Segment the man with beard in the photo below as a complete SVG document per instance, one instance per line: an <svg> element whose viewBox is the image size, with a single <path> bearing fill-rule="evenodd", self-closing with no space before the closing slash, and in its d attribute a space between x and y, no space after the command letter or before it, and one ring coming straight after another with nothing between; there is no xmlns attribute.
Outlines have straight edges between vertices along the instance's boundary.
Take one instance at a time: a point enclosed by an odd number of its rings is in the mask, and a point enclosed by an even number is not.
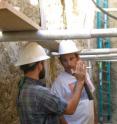
<svg viewBox="0 0 117 124"><path fill-rule="evenodd" d="M20 66L20 68L24 73L24 77L22 78L21 79L19 83L19 92L17 100L18 107L18 111L20 116L20 120L21 124L59 124L59 117L63 115L63 114L67 114L69 115L74 113L79 102L80 96L83 88L85 76L85 72L86 68L82 69L82 74L78 74L76 77L78 76L79 78L79 82L80 83L76 84L75 91L71 99L67 103L62 99L54 95L50 92L48 88L44 87L43 88L43 83L40 82L40 80L44 75L44 61L48 59L49 57L45 52L43 47L36 43L37 42L33 42L28 44L23 48L18 61L16 65L19 66ZM83 67L83 64L82 66L79 67Z"/></svg>

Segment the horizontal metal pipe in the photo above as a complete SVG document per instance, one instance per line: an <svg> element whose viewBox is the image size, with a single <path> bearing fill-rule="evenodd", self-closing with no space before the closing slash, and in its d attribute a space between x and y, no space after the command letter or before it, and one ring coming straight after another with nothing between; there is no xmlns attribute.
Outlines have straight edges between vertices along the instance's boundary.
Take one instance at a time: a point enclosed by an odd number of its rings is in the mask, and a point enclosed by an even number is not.
<svg viewBox="0 0 117 124"><path fill-rule="evenodd" d="M90 32L86 30L80 31L82 32L78 31L64 30L39 30L37 31L19 31L15 32L17 31L13 32L3 32L2 36L0 36L0 41L24 41L26 40L31 41L35 41L42 40L40 41L49 40L61 40L66 39L64 40L70 39L85 38L91 38L90 33Z"/></svg>
<svg viewBox="0 0 117 124"><path fill-rule="evenodd" d="M84 61L90 61L88 60L92 61L96 61L97 63L97 61L102 62L117 62L117 58L113 58L115 59L81 59Z"/></svg>
<svg viewBox="0 0 117 124"><path fill-rule="evenodd" d="M116 58L80 58L84 61L116 61L117 60L117 56Z"/></svg>
<svg viewBox="0 0 117 124"><path fill-rule="evenodd" d="M106 53L102 54L101 53L99 54L94 54L96 55L92 54L84 54L80 55L82 54L79 55L82 60L89 61L93 61L91 60L96 61L107 61L105 60L111 61L109 60L113 61L117 60L117 53L104 54ZM52 54L50 55L56 56L60 55L55 52L52 52Z"/></svg>
<svg viewBox="0 0 117 124"><path fill-rule="evenodd" d="M17 31L3 32L3 33L0 37L0 42L7 41L37 41L42 40L40 41L49 40L59 40L76 39L87 39L99 37L117 37L117 28L111 28L109 29L97 29L89 30L85 29L73 30L72 29L68 30L46 30L30 31Z"/></svg>
<svg viewBox="0 0 117 124"><path fill-rule="evenodd" d="M117 37L117 28L111 28L109 29L93 29L91 32L91 38L102 37Z"/></svg>
<svg viewBox="0 0 117 124"><path fill-rule="evenodd" d="M107 54L93 55L80 55L80 58L84 60L96 60L94 61L99 60L113 60L117 59L117 53L113 54Z"/></svg>
<svg viewBox="0 0 117 124"><path fill-rule="evenodd" d="M100 56L100 55L105 55L105 56L108 56L110 54L113 55L114 54L114 55L117 54L117 48L99 48L99 49L84 49L80 51L79 55L83 56L84 55L84 57L91 56L94 55L95 56L96 55ZM51 54L54 56L55 55L56 57L58 54L57 52L52 52ZM112 54L113 53L113 54ZM114 53L115 53L115 54Z"/></svg>
<svg viewBox="0 0 117 124"><path fill-rule="evenodd" d="M97 49L85 49L81 50L80 55L91 55L104 54L117 53L117 48L101 48Z"/></svg>
<svg viewBox="0 0 117 124"><path fill-rule="evenodd" d="M95 61L107 62L117 62L117 57L116 59L112 59L108 60L110 59L106 60L107 59L103 60L97 60Z"/></svg>

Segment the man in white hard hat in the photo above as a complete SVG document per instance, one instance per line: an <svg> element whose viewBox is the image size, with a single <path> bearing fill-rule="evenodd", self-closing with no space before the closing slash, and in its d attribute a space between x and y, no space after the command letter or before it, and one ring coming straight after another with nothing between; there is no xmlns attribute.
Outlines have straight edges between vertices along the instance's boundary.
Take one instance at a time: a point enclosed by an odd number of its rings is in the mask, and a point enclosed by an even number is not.
<svg viewBox="0 0 117 124"><path fill-rule="evenodd" d="M51 92L56 95L57 95L62 98L67 102L71 99L74 92L75 92L75 88L76 84L80 82L82 78L83 83L85 80L85 87L87 83L91 91L93 92L95 88L90 80L88 73L85 71L83 71L85 67L85 65L81 60L78 54L80 51L76 46L76 45L73 41L69 40L66 41L64 40L60 42L59 47L58 53L53 53L54 55L58 55L60 59L60 61L63 66L65 71L60 73L56 79L55 80L51 89ZM71 124L95 124L93 123L97 124L97 121L94 121L94 109L93 100L89 100L88 96L90 95L86 91L84 87L81 95L80 100L80 101L74 114L72 115L64 115L64 118L61 119L61 121L65 121L66 119L66 123ZM83 78L78 76L83 73L84 73L85 73L85 76Z"/></svg>
<svg viewBox="0 0 117 124"><path fill-rule="evenodd" d="M19 114L20 116L20 120L21 124L59 124L59 117L64 114L68 114L69 115L74 113L76 109L78 103L80 99L80 95L82 91L84 83L84 81L82 80L76 85L76 89L71 99L67 102L60 98L54 95L45 87L43 87L43 85L40 81L41 76L42 78L42 73L44 69L44 61L48 59L50 57L46 55L46 54L43 47L36 43L37 42L33 42L31 43L30 43L24 47L21 53L18 61L16 65L21 67L20 68L23 70L24 74L24 77L20 80L19 87L19 92L17 101ZM76 76L81 76L82 78L85 76L83 72L82 74ZM86 69L82 70L85 71L85 70Z"/></svg>

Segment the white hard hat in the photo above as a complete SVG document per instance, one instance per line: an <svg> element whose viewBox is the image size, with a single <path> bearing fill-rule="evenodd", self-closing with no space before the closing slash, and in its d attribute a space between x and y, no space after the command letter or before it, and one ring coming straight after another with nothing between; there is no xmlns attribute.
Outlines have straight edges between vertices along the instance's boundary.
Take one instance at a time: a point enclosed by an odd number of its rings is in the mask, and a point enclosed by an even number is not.
<svg viewBox="0 0 117 124"><path fill-rule="evenodd" d="M42 61L48 59L49 59L49 55L48 57L44 49L44 48L37 43L36 42L32 42L28 44L22 49L22 50L20 54L20 56L16 64L16 66L18 66L28 64L35 62Z"/></svg>
<svg viewBox="0 0 117 124"><path fill-rule="evenodd" d="M57 54L57 52L52 52L52 55L62 55L72 53L79 53L81 50L77 48L75 43L71 40L62 40L59 45L59 49Z"/></svg>

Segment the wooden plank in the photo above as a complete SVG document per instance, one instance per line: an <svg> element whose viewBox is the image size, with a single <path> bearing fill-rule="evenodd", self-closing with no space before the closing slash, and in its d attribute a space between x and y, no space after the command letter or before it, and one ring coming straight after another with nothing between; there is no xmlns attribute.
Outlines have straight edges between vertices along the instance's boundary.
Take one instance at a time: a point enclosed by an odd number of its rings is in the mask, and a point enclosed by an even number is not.
<svg viewBox="0 0 117 124"><path fill-rule="evenodd" d="M40 27L29 18L27 16L22 13L18 11L10 5L8 3L1 1L0 4L0 30L3 31L22 31L29 30L27 31L32 30L38 30L39 28Z"/></svg>

